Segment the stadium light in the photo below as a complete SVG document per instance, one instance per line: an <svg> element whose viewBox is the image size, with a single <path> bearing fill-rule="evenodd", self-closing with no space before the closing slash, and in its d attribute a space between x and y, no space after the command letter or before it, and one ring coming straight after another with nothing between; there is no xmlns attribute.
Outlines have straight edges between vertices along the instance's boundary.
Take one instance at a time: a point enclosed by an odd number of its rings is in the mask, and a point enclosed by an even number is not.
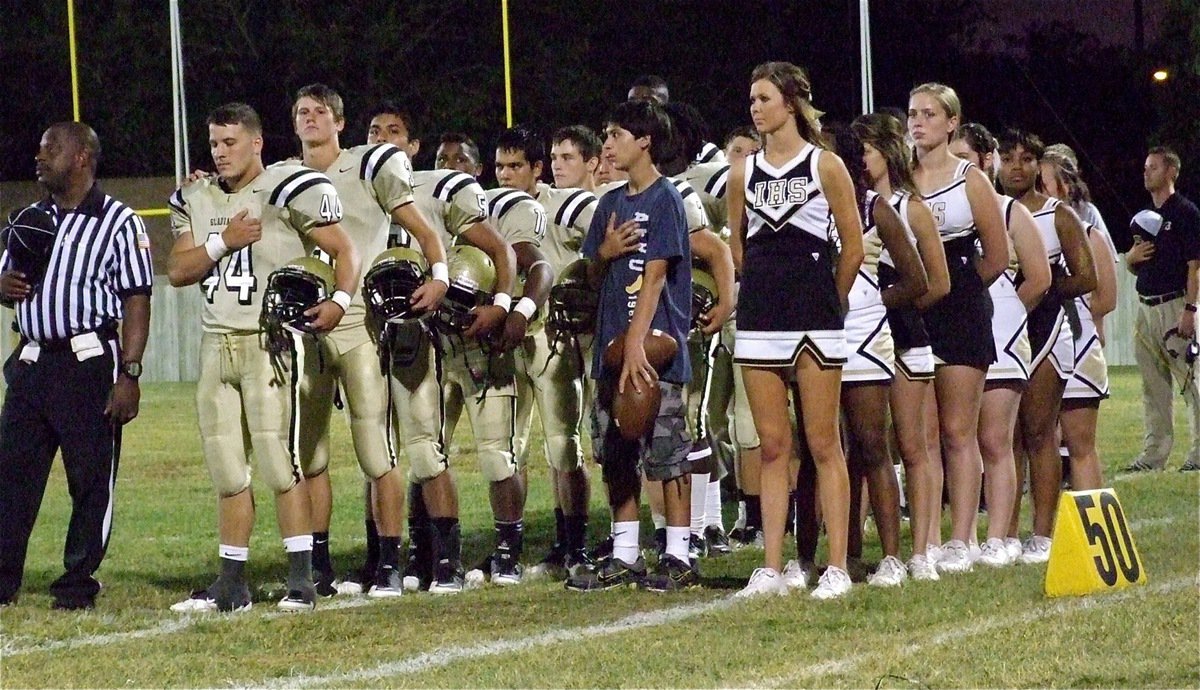
<svg viewBox="0 0 1200 690"><path fill-rule="evenodd" d="M1152 73L1152 77L1155 82L1162 83L1166 82L1170 76L1168 70L1160 68L1156 70Z"/></svg>

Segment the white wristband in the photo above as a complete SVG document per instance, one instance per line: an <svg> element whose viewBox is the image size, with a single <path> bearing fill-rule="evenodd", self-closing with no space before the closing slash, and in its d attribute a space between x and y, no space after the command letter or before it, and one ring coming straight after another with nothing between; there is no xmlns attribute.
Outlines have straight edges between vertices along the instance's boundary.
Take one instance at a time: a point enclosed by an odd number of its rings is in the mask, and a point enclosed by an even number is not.
<svg viewBox="0 0 1200 690"><path fill-rule="evenodd" d="M445 262L436 262L431 267L431 276L432 280L443 282L447 287L449 286L448 267Z"/></svg>
<svg viewBox="0 0 1200 690"><path fill-rule="evenodd" d="M220 233L210 234L203 246L208 256L213 262L217 262L228 253L228 248Z"/></svg>
<svg viewBox="0 0 1200 690"><path fill-rule="evenodd" d="M522 297L513 308L512 311L519 313L525 316L527 321L531 321L537 309L536 303L531 299L527 297Z"/></svg>
<svg viewBox="0 0 1200 690"><path fill-rule="evenodd" d="M512 306L512 300L511 296L505 293L498 293L494 295L493 301L493 305L501 307L506 312L510 311Z"/></svg>
<svg viewBox="0 0 1200 690"><path fill-rule="evenodd" d="M351 295L345 291L341 290L336 290L329 299L340 306L345 313L347 311L352 299Z"/></svg>

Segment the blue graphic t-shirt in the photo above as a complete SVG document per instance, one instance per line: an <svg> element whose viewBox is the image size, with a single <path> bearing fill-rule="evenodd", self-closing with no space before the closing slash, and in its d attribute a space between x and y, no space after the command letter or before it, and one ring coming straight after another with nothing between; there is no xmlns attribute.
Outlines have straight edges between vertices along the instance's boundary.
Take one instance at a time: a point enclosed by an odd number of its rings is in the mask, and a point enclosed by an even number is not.
<svg viewBox="0 0 1200 690"><path fill-rule="evenodd" d="M662 380L684 385L691 380L691 369L686 340L691 314L691 256L686 217L682 197L666 177L661 177L642 192L631 196L627 187L620 187L605 194L599 201L583 246L583 257L594 260L604 237L609 217L615 212L617 226L632 218L640 224L643 240L637 251L623 255L610 263L600 291L596 337L594 341L592 376L598 379L606 375L602 368L602 352L608 344L627 329L634 311L642 285L645 263L652 260L666 260L668 266L666 280L650 327L672 334L679 346L676 358L659 374Z"/></svg>

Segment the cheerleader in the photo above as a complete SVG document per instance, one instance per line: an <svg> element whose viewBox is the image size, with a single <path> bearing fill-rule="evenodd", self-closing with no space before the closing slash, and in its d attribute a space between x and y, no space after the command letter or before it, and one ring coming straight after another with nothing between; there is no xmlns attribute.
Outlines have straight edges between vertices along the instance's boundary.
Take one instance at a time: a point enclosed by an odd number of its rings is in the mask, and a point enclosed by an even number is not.
<svg viewBox="0 0 1200 690"><path fill-rule="evenodd" d="M734 361L741 365L753 419L761 440L761 498L764 528L765 565L755 570L742 596L786 593L781 567L783 538L789 500L789 462L793 454L788 407L788 380L794 377L799 387L804 439L817 468L820 502L828 536L829 564L811 595L822 600L845 595L851 587L846 565L849 486L839 430L841 367L846 361L844 317L848 295L863 258L862 226L855 200L854 185L841 158L824 150L806 72L788 62L765 62L753 71L750 91L752 120L763 137L764 148L730 170L728 201L733 256L742 273ZM834 252L834 234L840 243L840 252Z"/></svg>
<svg viewBox="0 0 1200 690"><path fill-rule="evenodd" d="M991 332L992 303L986 287L1000 275L1007 263L1006 236L998 202L988 179L978 168L949 154L948 144L961 119L961 104L952 87L928 82L910 92L908 128L915 145L917 159L913 175L918 188L935 219L946 254L951 284L949 295L926 309L924 318L936 363L934 391L935 420L946 458L951 512L951 538L942 548L937 568L944 572L964 572L972 568L968 545L979 504L982 464L977 428L986 371L996 357Z"/></svg>

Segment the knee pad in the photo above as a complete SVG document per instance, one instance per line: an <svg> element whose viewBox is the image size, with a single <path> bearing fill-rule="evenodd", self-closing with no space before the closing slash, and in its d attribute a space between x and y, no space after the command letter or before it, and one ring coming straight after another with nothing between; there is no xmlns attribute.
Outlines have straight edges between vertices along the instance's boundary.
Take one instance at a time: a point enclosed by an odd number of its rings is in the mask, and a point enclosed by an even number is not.
<svg viewBox="0 0 1200 690"><path fill-rule="evenodd" d="M503 481L513 476L519 468L515 455L509 449L488 448L481 445L477 450L479 466L482 475L489 482L496 482Z"/></svg>
<svg viewBox="0 0 1200 690"><path fill-rule="evenodd" d="M561 472L568 472L583 468L583 464L580 439L578 434L564 435L547 436L545 442L547 453L547 460L550 467Z"/></svg>
<svg viewBox="0 0 1200 690"><path fill-rule="evenodd" d="M267 487L277 494L284 493L296 485L301 479L301 471L298 463L284 441L273 434L258 434L251 437L258 471Z"/></svg>
<svg viewBox="0 0 1200 690"><path fill-rule="evenodd" d="M440 451L436 442L430 441L422 441L414 443L404 444L405 455L409 460L410 467L408 477L409 483L421 483L435 478L448 469L448 463L444 454Z"/></svg>
<svg viewBox="0 0 1200 690"><path fill-rule="evenodd" d="M251 483L251 475L244 456L239 452L230 452L223 437L203 438L203 447L207 470L215 490L219 497L227 497L235 495L247 489ZM239 449L242 444L239 437L236 442Z"/></svg>

